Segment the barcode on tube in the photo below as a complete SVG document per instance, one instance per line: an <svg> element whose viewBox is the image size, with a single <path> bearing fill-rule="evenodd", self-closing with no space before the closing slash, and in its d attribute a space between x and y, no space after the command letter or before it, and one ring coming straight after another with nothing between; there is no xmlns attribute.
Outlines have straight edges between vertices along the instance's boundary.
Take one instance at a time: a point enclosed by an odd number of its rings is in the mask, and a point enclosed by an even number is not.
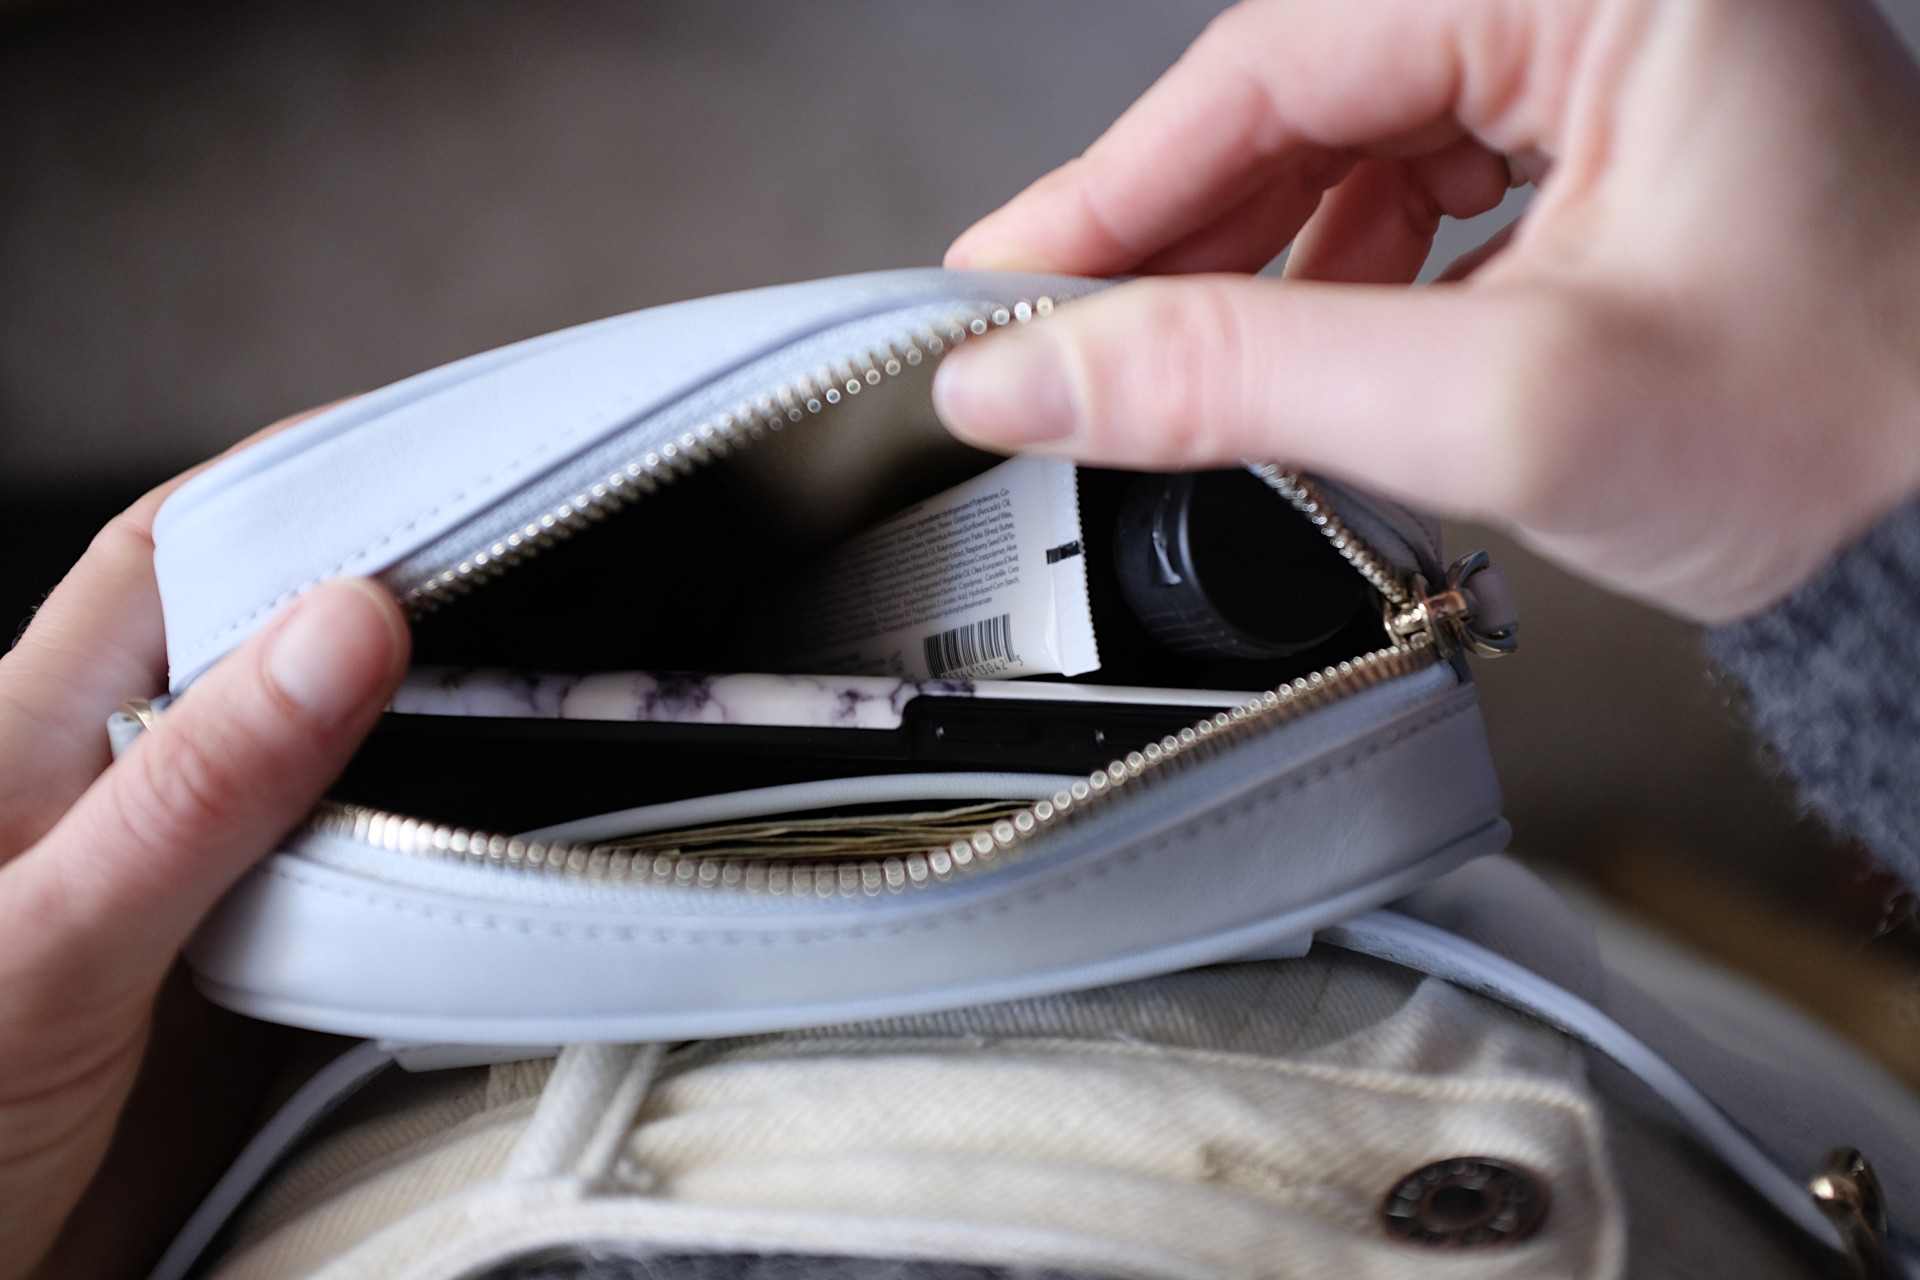
<svg viewBox="0 0 1920 1280"><path fill-rule="evenodd" d="M925 657L930 676L937 679L954 672L964 672L986 661L1011 659L1010 614L1005 613L928 636L924 640Z"/></svg>

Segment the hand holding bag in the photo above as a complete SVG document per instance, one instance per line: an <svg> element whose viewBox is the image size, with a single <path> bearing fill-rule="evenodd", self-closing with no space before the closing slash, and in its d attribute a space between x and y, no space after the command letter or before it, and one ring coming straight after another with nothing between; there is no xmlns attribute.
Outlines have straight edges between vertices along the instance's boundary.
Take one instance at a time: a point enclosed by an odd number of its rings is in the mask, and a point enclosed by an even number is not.
<svg viewBox="0 0 1920 1280"><path fill-rule="evenodd" d="M1274 501L1311 524L1362 581L1375 606L1327 644L1279 661L1267 690L1222 707L1120 742L1101 729L1060 758L1103 762L1072 774L991 742L951 768L935 755L868 769L861 750L800 725L772 775L765 732L730 750L732 724L649 729L549 714L430 716L397 713L325 805L233 890L190 946L189 958L210 997L247 1014L329 1031L410 1041L530 1044L707 1037L906 1014L1103 984L1231 958L1304 952L1314 931L1384 903L1505 842L1507 832L1463 649L1510 646L1511 612L1483 557L1443 570L1433 527L1387 503L1271 466L1258 467ZM788 573L813 524L875 517L1000 460L961 449L936 426L927 389L942 352L1006 324L1038 323L1100 281L917 269L758 290L651 309L540 337L425 373L328 411L207 470L162 508L154 532L175 695L304 590L333 576L375 576L416 614L417 661L632 681L643 671L744 672L744 608ZM857 841L760 858L700 852L698 826L903 811L962 824L921 848L863 857ZM1004 688L901 682L895 698L939 719ZM1189 696L1051 684L1047 696L1181 702ZM488 826L481 811L538 817Z"/></svg>
<svg viewBox="0 0 1920 1280"><path fill-rule="evenodd" d="M1837 1097L1813 1125L1751 1082L1755 1069L1644 1013L1617 1022L1604 997L1541 975L1593 969L1566 960L1527 967L1473 942L1473 918L1566 949L1577 933L1524 894L1483 893L1492 863L1417 895L1414 891L1507 839L1465 652L1511 649L1515 623L1497 573L1475 555L1444 571L1433 527L1392 504L1267 464L1249 466L1276 504L1335 550L1373 605L1331 637L1267 661L1268 688L1223 705L1176 655L1103 665L1088 683L755 674L757 605L826 540L995 465L940 432L926 393L941 353L1003 325L1038 322L1100 281L914 270L754 291L621 316L470 358L335 408L212 468L176 492L154 526L175 694L304 590L333 576L374 575L415 612L417 674L330 799L230 893L188 953L207 994L251 1016L372 1038L314 1080L256 1141L172 1249L159 1274L176 1275L301 1129L397 1054L422 1067L533 1056L541 1045L698 1039L923 1014L1112 983L1230 959L1299 955L1318 937L1490 996L1612 1058L1757 1195L1819 1242L1860 1247L1821 1216L1793 1171L1819 1143L1874 1127ZM1889 1140L1883 1156L1895 1184L1911 1181L1909 1149ZM1446 927L1371 908L1393 901ZM1862 1217L1872 1250L1894 1239Z"/></svg>

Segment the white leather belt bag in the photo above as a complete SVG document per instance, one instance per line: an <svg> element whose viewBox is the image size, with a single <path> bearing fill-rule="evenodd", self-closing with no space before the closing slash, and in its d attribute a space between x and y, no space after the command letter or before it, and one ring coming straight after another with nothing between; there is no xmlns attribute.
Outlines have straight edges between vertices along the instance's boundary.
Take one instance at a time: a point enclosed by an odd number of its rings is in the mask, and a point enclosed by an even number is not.
<svg viewBox="0 0 1920 1280"><path fill-rule="evenodd" d="M633 801L567 810L563 793L618 731L567 723L550 738L503 737L499 717L436 722L431 740L356 767L338 795L236 887L195 938L188 955L210 997L247 1014L328 1031L406 1041L518 1044L678 1040L916 1013L1118 981L1236 957L1299 954L1315 932L1401 895L1507 840L1464 647L1498 648L1512 638L1479 559L1446 574L1431 526L1387 504L1271 467L1255 467L1275 495L1319 528L1377 598L1361 632L1246 702L1140 741L1115 742L1099 769L845 769L795 783L735 785L725 756L701 756L695 782L665 794L632 770ZM373 575L419 615L417 659L593 672L643 649L707 671L755 670L706 657L687 637L716 625L711 593L779 560L780 535L743 550L702 532L707 504L728 493L766 520L925 497L925 456L959 448L934 423L926 388L942 352L1002 325L1040 322L1100 281L916 269L766 289L661 307L541 337L428 372L332 409L207 470L168 500L154 526L174 695L301 593L334 576ZM977 828L916 853L755 861L605 844L612 835L755 816L992 799L1003 807ZM491 827L466 811L531 799L543 821Z"/></svg>

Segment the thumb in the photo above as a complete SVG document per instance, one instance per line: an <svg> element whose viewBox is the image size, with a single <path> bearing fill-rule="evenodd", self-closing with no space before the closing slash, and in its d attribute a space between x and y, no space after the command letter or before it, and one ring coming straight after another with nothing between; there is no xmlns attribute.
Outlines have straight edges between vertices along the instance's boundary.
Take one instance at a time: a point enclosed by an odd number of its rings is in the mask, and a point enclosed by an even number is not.
<svg viewBox="0 0 1920 1280"><path fill-rule="evenodd" d="M40 843L0 871L0 934L24 944L7 950L0 979L13 1019L31 1013L17 1002L52 1001L49 1016L105 1011L146 998L189 933L221 893L313 805L375 722L405 668L410 640L398 607L383 590L366 581L343 581L317 587L198 682L124 758L111 767Z"/></svg>
<svg viewBox="0 0 1920 1280"><path fill-rule="evenodd" d="M968 342L948 355L934 379L935 408L956 436L989 449L1066 455L1087 463L1156 470L1230 465L1243 458L1310 467L1449 514L1515 515L1556 462L1544 371L1558 366L1553 349L1574 342L1554 300L1527 291L1456 287L1429 290L1217 276L1136 280L1061 308L1049 319Z"/></svg>

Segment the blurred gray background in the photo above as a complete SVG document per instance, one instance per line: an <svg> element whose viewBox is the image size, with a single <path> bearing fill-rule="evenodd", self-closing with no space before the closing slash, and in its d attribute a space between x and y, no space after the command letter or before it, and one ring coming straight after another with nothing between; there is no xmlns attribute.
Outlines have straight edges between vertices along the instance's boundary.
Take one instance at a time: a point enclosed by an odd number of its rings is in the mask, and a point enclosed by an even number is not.
<svg viewBox="0 0 1920 1280"><path fill-rule="evenodd" d="M86 530L142 488L276 418L496 344L615 312L714 291L844 272L935 262L956 232L1087 143L1170 63L1220 6L1217 0L876 0L798 5L762 1L254 0L250 3L85 3L0 4L0 500L11 530L0 600L10 627L84 545ZM1520 849L1600 875L1657 857L1703 869L1860 939L1903 910L1856 854L1802 821L1761 764L1686 626L1582 586L1494 535L1458 529L1455 550L1487 544L1508 567L1525 616L1525 653L1480 671ZM1448 258L1491 232L1488 219L1449 227L1435 259ZM1920 45L1920 0L1885 0L1896 26Z"/></svg>

